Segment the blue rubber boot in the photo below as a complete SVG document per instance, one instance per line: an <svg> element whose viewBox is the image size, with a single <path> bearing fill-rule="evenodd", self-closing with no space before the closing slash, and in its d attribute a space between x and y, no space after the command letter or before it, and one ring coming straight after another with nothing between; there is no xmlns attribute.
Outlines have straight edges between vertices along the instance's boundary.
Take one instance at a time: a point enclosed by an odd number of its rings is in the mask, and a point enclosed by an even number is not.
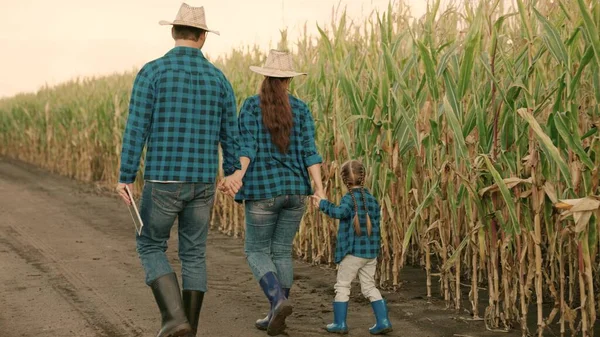
<svg viewBox="0 0 600 337"><path fill-rule="evenodd" d="M348 306L348 302L333 302L334 319L333 323L327 325L326 329L329 333L346 334L348 333L348 327L346 323L347 312Z"/></svg>
<svg viewBox="0 0 600 337"><path fill-rule="evenodd" d="M268 327L269 322L272 316L272 313L273 307L271 302L271 307L269 312L268 314L265 318L257 320L255 323L256 328L260 330L266 331ZM283 288L284 294L286 298L289 298L290 289L288 288Z"/></svg>
<svg viewBox="0 0 600 337"><path fill-rule="evenodd" d="M383 299L381 300L371 302L372 307L376 318L376 324L372 327L369 330L372 335L380 335L388 333L393 331L391 323L388 317L388 312L386 303Z"/></svg>
<svg viewBox="0 0 600 337"><path fill-rule="evenodd" d="M276 275L272 272L267 272L261 279L259 283L270 303L272 303L271 317L267 329L267 334L270 336L275 336L283 333L286 327L285 320L292 312L293 308L290 302L285 295L284 291L281 287Z"/></svg>

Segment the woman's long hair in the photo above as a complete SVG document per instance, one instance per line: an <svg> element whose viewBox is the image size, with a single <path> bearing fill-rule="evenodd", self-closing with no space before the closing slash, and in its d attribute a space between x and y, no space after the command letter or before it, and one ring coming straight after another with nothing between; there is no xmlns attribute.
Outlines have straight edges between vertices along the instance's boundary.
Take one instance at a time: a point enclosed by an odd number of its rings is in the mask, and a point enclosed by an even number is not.
<svg viewBox="0 0 600 337"><path fill-rule="evenodd" d="M263 121L271 136L272 141L277 147L281 153L287 153L290 143L290 137L293 125L293 117L288 95L287 90L287 82L289 82L290 78L265 77L262 83L259 95L260 99L260 106L262 111Z"/></svg>

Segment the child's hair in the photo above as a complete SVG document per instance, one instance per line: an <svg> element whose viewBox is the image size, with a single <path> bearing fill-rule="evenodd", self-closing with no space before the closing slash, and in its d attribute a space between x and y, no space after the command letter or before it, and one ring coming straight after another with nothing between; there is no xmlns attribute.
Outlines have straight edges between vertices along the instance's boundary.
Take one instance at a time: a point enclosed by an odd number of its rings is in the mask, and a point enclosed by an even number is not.
<svg viewBox="0 0 600 337"><path fill-rule="evenodd" d="M362 201L366 215L367 233L370 237L372 229L372 225L367 206L364 186L366 173L364 165L358 161L354 160L349 160L342 165L341 170L341 175L343 182L347 188L352 198L354 205L355 216L353 221L354 225L355 233L360 236L362 235L358 213L358 205L352 189L353 186L359 186L360 188Z"/></svg>

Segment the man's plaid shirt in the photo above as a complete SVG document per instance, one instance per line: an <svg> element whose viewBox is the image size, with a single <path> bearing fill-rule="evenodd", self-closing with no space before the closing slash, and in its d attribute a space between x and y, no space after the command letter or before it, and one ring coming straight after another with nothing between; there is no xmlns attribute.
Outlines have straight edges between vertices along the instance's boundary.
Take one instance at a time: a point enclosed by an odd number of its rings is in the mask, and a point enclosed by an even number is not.
<svg viewBox="0 0 600 337"><path fill-rule="evenodd" d="M329 216L336 219L340 219L336 244L335 259L335 263L339 264L347 254L359 257L369 259L377 258L379 254L381 237L380 230L380 206L376 199L365 189L365 197L368 211L372 225L372 232L370 238L367 234L366 221L366 216L361 195L360 189L357 188L343 196L338 206L324 199L319 204L320 210ZM358 236L355 232L353 222L355 214L356 214L353 201L350 193L354 193L358 206L358 213L362 235Z"/></svg>
<svg viewBox="0 0 600 337"><path fill-rule="evenodd" d="M246 99L241 109L239 117L240 141L240 156L251 158L251 162L243 180L243 187L236 196L236 201L268 199L283 195L309 195L313 194L307 168L313 165L321 163L322 159L317 151L315 143L315 128L312 114L306 104L290 94L289 98L293 116L293 127L290 137L290 145L287 154L282 154L272 141L270 133L263 123L259 96L255 95Z"/></svg>
<svg viewBox="0 0 600 337"><path fill-rule="evenodd" d="M240 168L236 102L231 85L222 72L209 62L199 49L187 47L175 47L164 56L145 65L138 74L133 85L127 123L124 135L121 157L120 182L129 184L135 180L143 147L147 145L144 180L189 182L200 183L215 183L218 167L218 146L220 142L223 150L223 169L227 175Z"/></svg>

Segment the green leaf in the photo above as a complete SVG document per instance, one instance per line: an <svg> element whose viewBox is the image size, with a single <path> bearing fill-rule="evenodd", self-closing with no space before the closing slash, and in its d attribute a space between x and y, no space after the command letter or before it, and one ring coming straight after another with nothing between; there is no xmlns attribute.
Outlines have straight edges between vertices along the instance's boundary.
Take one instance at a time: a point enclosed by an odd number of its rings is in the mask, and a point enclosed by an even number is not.
<svg viewBox="0 0 600 337"><path fill-rule="evenodd" d="M564 119L563 114L557 112L554 116L554 122L559 133L561 137L566 143L572 151L573 151L577 154L581 161L585 164L587 168L591 170L594 168L594 164L583 148L577 132L573 132L569 129L565 120Z"/></svg>
<svg viewBox="0 0 600 337"><path fill-rule="evenodd" d="M502 196L508 208L509 216L512 229L510 232L517 235L520 234L521 230L516 214L516 208L514 200L511 194L502 177L496 169L492 164L490 160L487 156L483 156L484 159L489 172L491 173L495 183L498 186Z"/></svg>
<svg viewBox="0 0 600 337"><path fill-rule="evenodd" d="M600 41L599 32L585 3L584 0L577 0L578 5L583 19L585 29L588 37L591 41L592 48L594 49L595 58L598 66L600 67Z"/></svg>
<svg viewBox="0 0 600 337"><path fill-rule="evenodd" d="M417 40L417 45L420 52L421 58L424 64L425 68L425 73L430 92L433 98L436 102L439 98L439 91L437 82L434 62L429 49L421 42Z"/></svg>
<svg viewBox="0 0 600 337"><path fill-rule="evenodd" d="M525 108L521 108L517 110L521 117L526 120L536 135L539 141L539 143L545 151L554 161L557 164L567 186L572 189L572 182L571 175L569 169L567 165L561 156L559 151L548 136L543 130L532 114Z"/></svg>
<svg viewBox="0 0 600 337"><path fill-rule="evenodd" d="M539 21L541 22L545 32L543 39L547 47L550 52L560 64L564 66L568 64L568 56L567 51L562 41L558 32L554 26L541 14L534 8L533 10Z"/></svg>
<svg viewBox="0 0 600 337"><path fill-rule="evenodd" d="M417 221L421 214L424 209L429 206L433 199L434 195L438 192L438 187L439 183L437 180L431 188L430 188L428 193L422 202L418 206L414 213L414 216L408 228L404 238L402 249L401 261L404 261L405 256L408 246L413 235L415 231Z"/></svg>
<svg viewBox="0 0 600 337"><path fill-rule="evenodd" d="M447 97L444 97L444 111L451 129L454 135L455 146L456 150L457 150L455 154L457 163L464 162L470 168L470 163L468 159L468 152L465 140L463 136L462 129L457 117L453 109L448 101Z"/></svg>

